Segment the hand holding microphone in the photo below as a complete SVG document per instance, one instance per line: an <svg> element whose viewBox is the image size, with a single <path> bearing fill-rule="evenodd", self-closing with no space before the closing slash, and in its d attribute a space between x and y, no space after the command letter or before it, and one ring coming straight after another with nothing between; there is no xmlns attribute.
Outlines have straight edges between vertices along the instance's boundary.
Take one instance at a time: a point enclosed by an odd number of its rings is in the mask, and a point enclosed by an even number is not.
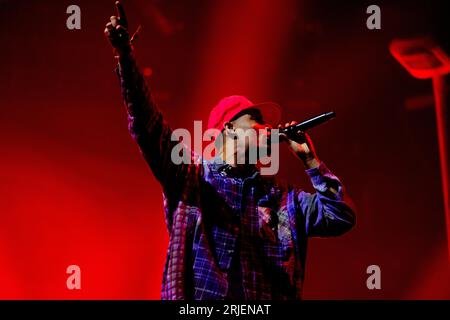
<svg viewBox="0 0 450 320"><path fill-rule="evenodd" d="M299 123L293 121L289 123L286 123L284 127L281 125L278 126L280 140L287 142L291 151L299 157L307 168L314 168L318 166L320 162L317 156L311 139L305 131L317 126L330 120L336 116L334 112L328 112Z"/></svg>

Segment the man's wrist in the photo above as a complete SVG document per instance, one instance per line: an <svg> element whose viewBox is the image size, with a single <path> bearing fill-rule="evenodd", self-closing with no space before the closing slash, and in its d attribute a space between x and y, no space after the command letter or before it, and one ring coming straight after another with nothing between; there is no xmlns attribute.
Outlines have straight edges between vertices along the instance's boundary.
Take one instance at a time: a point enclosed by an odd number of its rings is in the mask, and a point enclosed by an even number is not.
<svg viewBox="0 0 450 320"><path fill-rule="evenodd" d="M131 64L134 60L134 55L133 51L129 51L127 52L116 52L116 58L120 66L126 66Z"/></svg>
<svg viewBox="0 0 450 320"><path fill-rule="evenodd" d="M127 59L133 56L133 47L130 45L125 45L114 49L115 55L119 60L119 61L122 59Z"/></svg>
<svg viewBox="0 0 450 320"><path fill-rule="evenodd" d="M307 169L311 169L319 167L320 163L320 161L317 157L313 156L309 157L306 157L302 158L302 160L304 165Z"/></svg>

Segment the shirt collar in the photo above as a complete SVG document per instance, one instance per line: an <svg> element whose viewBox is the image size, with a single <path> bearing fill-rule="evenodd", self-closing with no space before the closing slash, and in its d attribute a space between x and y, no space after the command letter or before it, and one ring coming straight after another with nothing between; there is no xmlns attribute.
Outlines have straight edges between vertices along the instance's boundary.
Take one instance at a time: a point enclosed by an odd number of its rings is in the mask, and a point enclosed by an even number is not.
<svg viewBox="0 0 450 320"><path fill-rule="evenodd" d="M230 165L225 162L222 158L217 156L218 157L215 157L209 161L211 166L213 170L221 175L221 176L228 177L245 178L252 177L254 178L259 175L259 170L255 167L254 171L248 174L243 175L242 173L238 171Z"/></svg>

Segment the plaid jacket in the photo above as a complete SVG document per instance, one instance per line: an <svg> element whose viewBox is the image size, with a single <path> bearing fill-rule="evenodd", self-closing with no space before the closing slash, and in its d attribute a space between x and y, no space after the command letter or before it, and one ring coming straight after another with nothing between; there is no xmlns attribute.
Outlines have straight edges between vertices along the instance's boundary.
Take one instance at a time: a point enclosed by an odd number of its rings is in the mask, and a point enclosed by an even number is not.
<svg viewBox="0 0 450 320"><path fill-rule="evenodd" d="M132 56L120 58L117 70L128 115L130 133L137 142L144 157L163 189L165 217L170 237L162 285L162 299L224 299L227 295L229 270L238 240L243 292L246 299L301 299L308 236L338 236L351 229L355 222L355 214L345 197L342 183L321 163L319 167L307 171L317 192L311 194L292 186L277 183L273 178L263 177L257 171L246 177L235 175L232 168L225 164L197 159L191 164L175 165L171 160L171 150L177 142L171 141L171 131L154 102ZM337 195L328 190L331 186L338 191Z"/></svg>

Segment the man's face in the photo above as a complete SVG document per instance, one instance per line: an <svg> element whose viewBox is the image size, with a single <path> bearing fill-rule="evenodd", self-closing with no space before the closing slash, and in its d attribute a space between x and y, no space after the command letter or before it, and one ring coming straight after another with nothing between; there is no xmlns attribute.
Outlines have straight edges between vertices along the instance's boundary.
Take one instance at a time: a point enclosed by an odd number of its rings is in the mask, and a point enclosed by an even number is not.
<svg viewBox="0 0 450 320"><path fill-rule="evenodd" d="M262 149L266 149L266 152L270 154L270 142L267 137L270 136L270 128L273 127L269 124L265 123L261 113L258 109L248 109L241 112L230 121L236 133L236 138L243 143L237 146L238 155L241 152L247 152L250 150L257 151Z"/></svg>

